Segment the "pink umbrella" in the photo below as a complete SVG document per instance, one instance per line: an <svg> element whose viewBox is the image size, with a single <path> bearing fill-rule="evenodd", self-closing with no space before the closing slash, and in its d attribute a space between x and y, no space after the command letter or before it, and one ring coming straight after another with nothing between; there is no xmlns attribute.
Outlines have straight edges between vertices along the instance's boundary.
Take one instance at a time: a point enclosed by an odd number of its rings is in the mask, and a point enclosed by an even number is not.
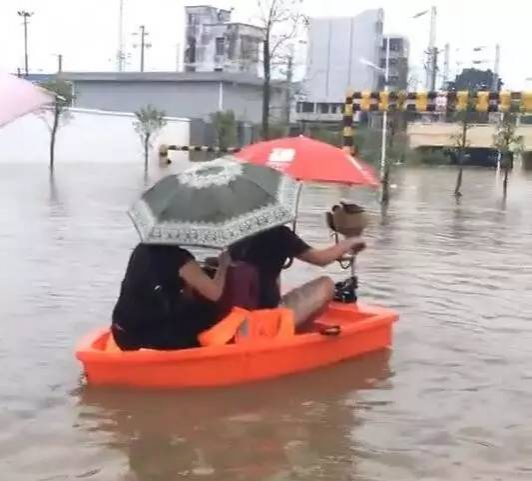
<svg viewBox="0 0 532 481"><path fill-rule="evenodd" d="M52 103L54 97L52 94L28 81L9 74L0 72L0 127L26 114L39 109L48 104Z"/></svg>

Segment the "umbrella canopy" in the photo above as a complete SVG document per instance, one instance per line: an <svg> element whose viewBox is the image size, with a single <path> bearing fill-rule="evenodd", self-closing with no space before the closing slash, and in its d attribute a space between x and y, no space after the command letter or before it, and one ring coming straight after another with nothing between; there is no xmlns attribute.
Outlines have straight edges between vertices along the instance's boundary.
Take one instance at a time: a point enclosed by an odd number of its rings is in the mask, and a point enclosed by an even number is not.
<svg viewBox="0 0 532 481"><path fill-rule="evenodd" d="M145 192L139 200L130 209L129 213L139 233L142 242L152 244L188 245L205 247L224 248L235 242L272 227L285 224L294 220L297 214L297 204L300 187L300 183L271 168L240 162L230 156L211 161L202 162L178 174L165 177Z"/></svg>
<svg viewBox="0 0 532 481"><path fill-rule="evenodd" d="M371 167L359 160L352 157L342 150L329 144L302 136L297 137L287 137L274 140L255 143L245 147L235 155L245 161L260 165L266 165L281 171L299 180L307 181L328 182L365 185L375 187L380 185Z"/></svg>
<svg viewBox="0 0 532 481"><path fill-rule="evenodd" d="M30 82L9 74L0 72L0 127L26 114L39 109L48 104L52 103L54 98L52 94L48 93L47 91L36 86Z"/></svg>

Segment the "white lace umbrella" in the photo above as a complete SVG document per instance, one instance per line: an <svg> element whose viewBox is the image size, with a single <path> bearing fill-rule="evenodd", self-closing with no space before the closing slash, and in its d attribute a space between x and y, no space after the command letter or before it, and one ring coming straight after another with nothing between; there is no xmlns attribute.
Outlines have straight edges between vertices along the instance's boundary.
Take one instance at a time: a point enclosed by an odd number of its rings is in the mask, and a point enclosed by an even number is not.
<svg viewBox="0 0 532 481"><path fill-rule="evenodd" d="M200 163L178 174L165 177L145 192L132 207L129 212L143 242L151 244L166 244L221 248L270 228L292 222L297 214L297 205L301 184L286 175L271 168L240 162L228 156L212 161Z"/></svg>
<svg viewBox="0 0 532 481"><path fill-rule="evenodd" d="M52 94L28 81L6 73L0 72L0 127L26 114L39 109L48 104L52 103L54 98Z"/></svg>

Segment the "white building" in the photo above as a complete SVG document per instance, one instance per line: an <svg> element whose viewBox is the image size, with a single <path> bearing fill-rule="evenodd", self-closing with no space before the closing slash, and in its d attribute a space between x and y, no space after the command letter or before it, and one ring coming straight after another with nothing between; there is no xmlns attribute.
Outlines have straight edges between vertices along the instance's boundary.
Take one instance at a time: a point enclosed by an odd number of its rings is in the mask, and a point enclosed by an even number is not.
<svg viewBox="0 0 532 481"><path fill-rule="evenodd" d="M317 102L342 102L348 89L359 90L372 90L377 88L379 73L361 62L361 57L379 66L383 32L383 20L384 14L382 9L366 10L355 17L336 17L314 18L310 20L308 60L306 88L308 97Z"/></svg>
<svg viewBox="0 0 532 481"><path fill-rule="evenodd" d="M366 10L355 17L329 17L311 18L309 26L309 39L306 76L304 84L305 100L297 104L297 119L302 120L337 120L341 115L341 111L347 90L377 90L379 84L380 72L361 62L361 58L380 66L383 32L384 11L380 9Z"/></svg>
<svg viewBox="0 0 532 481"><path fill-rule="evenodd" d="M185 71L192 72L206 72L219 71L257 75L259 63L259 49L264 36L263 30L256 26L240 23L231 22L231 11L220 9L210 6L186 6L186 37L185 60Z"/></svg>

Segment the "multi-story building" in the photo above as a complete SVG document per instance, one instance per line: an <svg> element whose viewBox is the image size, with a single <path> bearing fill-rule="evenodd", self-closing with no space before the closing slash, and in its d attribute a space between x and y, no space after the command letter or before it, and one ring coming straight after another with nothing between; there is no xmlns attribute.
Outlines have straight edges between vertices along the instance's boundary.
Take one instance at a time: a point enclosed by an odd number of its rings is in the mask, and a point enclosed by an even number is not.
<svg viewBox="0 0 532 481"><path fill-rule="evenodd" d="M310 19L308 53L306 78L304 84L305 100L297 104L297 118L302 121L326 120L336 121L341 115L341 110L347 90L377 90L381 73L377 69L370 67L368 62L377 66L380 64L383 35L384 10L380 9L366 10L355 17L327 17Z"/></svg>
<svg viewBox="0 0 532 481"><path fill-rule="evenodd" d="M260 45L264 37L263 29L255 26L231 21L231 11L220 9L210 6L186 6L186 43L184 65L186 72L205 72L220 71L258 75Z"/></svg>
<svg viewBox="0 0 532 481"><path fill-rule="evenodd" d="M388 38L390 43L388 84L389 90L407 90L408 84L408 71L409 49L409 42L406 37L398 35L386 35L383 39L381 48L380 61L380 67L385 70L386 64L386 56L387 44ZM379 80L378 89L381 90L384 88L384 75L380 75Z"/></svg>

